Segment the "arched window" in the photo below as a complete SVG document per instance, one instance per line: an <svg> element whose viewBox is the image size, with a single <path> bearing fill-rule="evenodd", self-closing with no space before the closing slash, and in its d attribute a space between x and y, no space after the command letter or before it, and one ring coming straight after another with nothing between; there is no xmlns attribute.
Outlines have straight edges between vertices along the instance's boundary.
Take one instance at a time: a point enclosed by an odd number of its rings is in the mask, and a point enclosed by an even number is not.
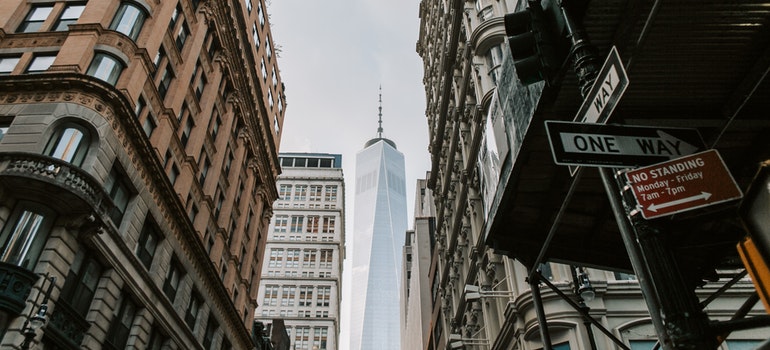
<svg viewBox="0 0 770 350"><path fill-rule="evenodd" d="M0 233L0 243L2 243L0 251L0 261L19 266L31 270L34 268L47 239L54 216L53 212L41 206L28 202L23 202L16 208Z"/></svg>
<svg viewBox="0 0 770 350"><path fill-rule="evenodd" d="M137 39L142 27L144 21L146 17L145 9L137 4L130 2L123 2L116 13L109 28L126 35L133 40Z"/></svg>
<svg viewBox="0 0 770 350"><path fill-rule="evenodd" d="M74 123L65 123L59 127L51 137L45 150L45 154L52 157L63 160L77 166L81 165L86 155L90 141L90 136L87 130L83 127Z"/></svg>
<svg viewBox="0 0 770 350"><path fill-rule="evenodd" d="M87 74L102 80L111 84L111 85L115 85L118 80L123 69L124 68L123 63L113 56L102 52L97 52L94 57L88 69Z"/></svg>

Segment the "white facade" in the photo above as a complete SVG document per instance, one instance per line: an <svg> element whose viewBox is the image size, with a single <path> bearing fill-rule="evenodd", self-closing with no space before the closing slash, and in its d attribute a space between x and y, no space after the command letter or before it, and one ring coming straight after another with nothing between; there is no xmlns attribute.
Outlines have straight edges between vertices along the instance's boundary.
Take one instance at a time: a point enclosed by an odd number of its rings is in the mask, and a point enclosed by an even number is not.
<svg viewBox="0 0 770 350"><path fill-rule="evenodd" d="M342 264L345 249L344 182L340 155L309 153L283 153L279 155L283 172L278 179L279 198L274 205L274 214L270 227L263 266L256 317L267 325L271 324L273 319L283 319L291 340L291 349L338 350Z"/></svg>
<svg viewBox="0 0 770 350"><path fill-rule="evenodd" d="M400 348L400 289L402 265L402 249L407 228L404 158L403 154L397 150L393 142L380 137L370 140L356 156L356 182L352 272L352 294L350 326L350 350L391 350Z"/></svg>

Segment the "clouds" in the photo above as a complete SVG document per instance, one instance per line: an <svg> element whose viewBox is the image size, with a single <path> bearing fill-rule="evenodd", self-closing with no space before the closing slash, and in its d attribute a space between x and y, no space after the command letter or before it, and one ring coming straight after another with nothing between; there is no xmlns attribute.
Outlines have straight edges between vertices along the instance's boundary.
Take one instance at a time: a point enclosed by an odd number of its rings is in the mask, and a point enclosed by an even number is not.
<svg viewBox="0 0 770 350"><path fill-rule="evenodd" d="M281 47L278 63L282 80L286 87L287 104L280 152L316 152L341 154L346 185L346 234L348 238L347 249L352 249L351 242L354 212L353 192L355 188L355 154L363 148L366 141L377 136L379 86L382 85L383 136L392 140L405 157L407 198L409 226L413 226L413 210L416 179L425 177L430 167L427 125L425 117L425 94L422 82L422 61L415 51L419 32L419 0L340 0L318 1L292 0L272 0L267 9L275 47ZM350 265L348 259L344 266L341 319L340 350L348 349L348 335L350 283Z"/></svg>

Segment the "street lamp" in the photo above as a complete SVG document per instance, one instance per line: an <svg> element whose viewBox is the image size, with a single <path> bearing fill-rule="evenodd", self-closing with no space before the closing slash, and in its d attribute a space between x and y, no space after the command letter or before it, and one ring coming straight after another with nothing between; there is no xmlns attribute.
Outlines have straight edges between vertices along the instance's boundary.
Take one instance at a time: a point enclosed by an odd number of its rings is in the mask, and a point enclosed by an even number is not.
<svg viewBox="0 0 770 350"><path fill-rule="evenodd" d="M581 268L575 268L577 271L576 275L577 283L577 287L576 292L580 297L584 301L588 302L592 301L595 297L595 290L592 285L586 272Z"/></svg>
<svg viewBox="0 0 770 350"><path fill-rule="evenodd" d="M22 329L22 333L24 336L24 340L20 346L22 350L28 350L32 342L37 335L37 331L46 325L47 319L48 301L56 280L56 277L52 276L44 279L49 281L49 285L46 291L42 302L36 314L28 318L25 322Z"/></svg>

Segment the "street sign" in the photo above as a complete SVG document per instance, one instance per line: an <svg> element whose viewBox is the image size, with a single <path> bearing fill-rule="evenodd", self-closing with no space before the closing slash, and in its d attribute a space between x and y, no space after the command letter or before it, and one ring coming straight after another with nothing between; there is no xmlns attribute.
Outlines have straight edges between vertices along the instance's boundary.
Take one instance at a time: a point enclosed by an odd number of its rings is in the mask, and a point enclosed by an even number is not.
<svg viewBox="0 0 770 350"><path fill-rule="evenodd" d="M650 219L708 206L723 202L741 198L742 193L717 151L714 149L626 172L625 176L631 187L644 219Z"/></svg>
<svg viewBox="0 0 770 350"><path fill-rule="evenodd" d="M605 123L628 86L629 82L625 69L615 46L613 46L597 76L596 80L586 96L574 120L578 122L595 123Z"/></svg>
<svg viewBox="0 0 770 350"><path fill-rule="evenodd" d="M565 165L582 165L600 167L627 167L642 166L656 163L694 153L705 148L701 137L697 129L683 128L670 128L639 126L609 125L590 123L581 123L558 121L545 121L546 129L551 146L552 154L556 164Z"/></svg>

